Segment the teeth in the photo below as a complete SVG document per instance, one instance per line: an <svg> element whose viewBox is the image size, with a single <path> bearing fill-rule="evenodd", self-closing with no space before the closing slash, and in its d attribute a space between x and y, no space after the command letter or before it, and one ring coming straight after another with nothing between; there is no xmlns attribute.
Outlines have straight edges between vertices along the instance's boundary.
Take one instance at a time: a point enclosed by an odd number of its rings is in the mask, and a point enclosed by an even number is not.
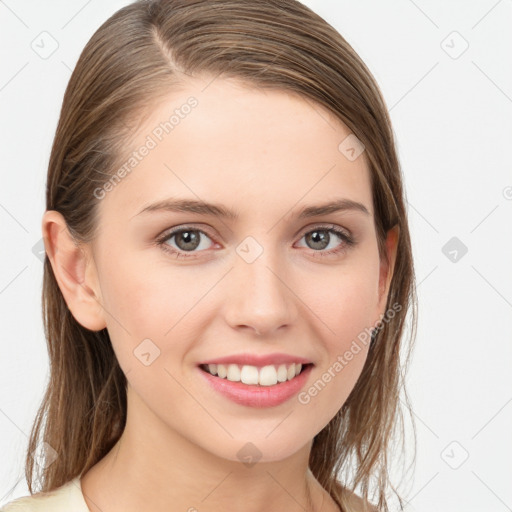
<svg viewBox="0 0 512 512"><path fill-rule="evenodd" d="M277 374L277 380L280 382L285 382L287 379L287 370L286 365L282 364L278 367Z"/></svg>
<svg viewBox="0 0 512 512"><path fill-rule="evenodd" d="M259 375L257 367L253 366L243 365L240 374L241 380L244 384L255 385L259 383Z"/></svg>
<svg viewBox="0 0 512 512"><path fill-rule="evenodd" d="M227 369L225 365L218 364L217 367L217 372L219 377L222 378L226 378L227 374Z"/></svg>
<svg viewBox="0 0 512 512"><path fill-rule="evenodd" d="M259 384L265 386L271 386L277 384L277 372L275 366L269 365L264 367L260 370L259 377Z"/></svg>
<svg viewBox="0 0 512 512"><path fill-rule="evenodd" d="M237 382L241 380L241 372L237 364L229 364L228 368L227 369L227 379L234 382Z"/></svg>
<svg viewBox="0 0 512 512"><path fill-rule="evenodd" d="M302 364L298 363L293 363L289 365L282 364L277 367L273 365L268 365L261 368L250 365L246 365L240 366L236 364L231 364L227 365L221 364L211 364L204 366L209 373L233 382L242 382L248 385L252 385L271 386L275 385L279 382L285 382L292 379L300 373L302 369Z"/></svg>

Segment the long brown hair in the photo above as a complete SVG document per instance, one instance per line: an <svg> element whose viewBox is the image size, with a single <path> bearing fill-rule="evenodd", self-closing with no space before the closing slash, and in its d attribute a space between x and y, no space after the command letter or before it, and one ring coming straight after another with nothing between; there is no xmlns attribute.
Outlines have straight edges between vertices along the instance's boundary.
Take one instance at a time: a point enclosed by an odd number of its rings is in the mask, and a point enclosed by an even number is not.
<svg viewBox="0 0 512 512"><path fill-rule="evenodd" d="M360 489L364 500L370 499L371 479L377 484L372 498L381 510L388 511L388 489L392 489L403 503L390 479L390 454L396 433L403 433L403 417L399 394L408 402L402 378L409 361L415 333L416 311L413 265L401 172L392 129L383 97L371 73L346 40L322 18L296 0L153 0L136 2L119 10L97 30L83 50L67 86L49 162L45 208L62 213L75 240L86 243L94 238L97 225L97 200L93 191L111 177L139 119L148 112L149 101L164 96L187 75L236 78L259 87L293 92L332 111L364 145L371 175L376 232L382 258L386 232L397 224L399 228L398 250L387 305L399 305L373 336L363 371L346 402L329 424L313 440L309 469L342 509L348 511L350 490ZM35 493L34 481L39 482L39 491L52 491L89 469L107 454L122 434L126 419L126 378L118 364L106 328L96 333L81 326L68 310L47 256L44 263L43 294L43 317L50 361L50 379L30 435L25 471L30 493ZM50 465L37 465L31 453L44 442L59 455ZM408 345L404 343L408 313L412 319ZM340 474L352 468L352 478L341 485Z"/></svg>

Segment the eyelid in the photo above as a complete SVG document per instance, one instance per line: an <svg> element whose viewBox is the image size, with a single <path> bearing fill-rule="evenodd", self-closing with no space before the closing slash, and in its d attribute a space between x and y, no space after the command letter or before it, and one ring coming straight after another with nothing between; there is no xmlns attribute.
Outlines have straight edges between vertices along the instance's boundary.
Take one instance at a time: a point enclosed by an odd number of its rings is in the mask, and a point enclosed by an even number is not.
<svg viewBox="0 0 512 512"><path fill-rule="evenodd" d="M215 237L208 230L208 228L198 227L192 223L190 224L185 224L171 228L168 228L156 237L157 240L161 240L183 231L192 230L200 232L206 235L213 240ZM314 223L305 227L298 231L295 237L300 235L302 236L316 229L332 229L340 231L351 239L353 236L352 232L347 228L331 223Z"/></svg>
<svg viewBox="0 0 512 512"><path fill-rule="evenodd" d="M166 229L156 236L156 240L159 240L167 238L173 235L187 230L200 232L206 235L210 238L215 238L213 234L210 233L209 227L205 227L201 223L200 227L199 227L193 223L188 224L182 224Z"/></svg>
<svg viewBox="0 0 512 512"><path fill-rule="evenodd" d="M333 230L338 231L342 233L347 237L352 238L353 236L350 230L336 224L330 223L313 223L299 231L299 235L303 236L308 233L317 230Z"/></svg>

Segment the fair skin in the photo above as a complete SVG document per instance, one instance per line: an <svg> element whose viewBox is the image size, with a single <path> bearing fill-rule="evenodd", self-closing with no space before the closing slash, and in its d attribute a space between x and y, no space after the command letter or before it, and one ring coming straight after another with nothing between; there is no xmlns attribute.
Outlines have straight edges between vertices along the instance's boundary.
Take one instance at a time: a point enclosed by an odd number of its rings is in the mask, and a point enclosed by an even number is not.
<svg viewBox="0 0 512 512"><path fill-rule="evenodd" d="M181 511L306 511L308 491L315 511L337 511L337 506L307 468L313 437L324 428L344 403L361 373L367 354L367 345L307 404L299 403L296 396L277 406L258 408L235 403L206 385L198 374L200 361L236 354L289 354L310 360L313 366L303 389L309 389L360 334L384 315L398 236L390 230L386 243L389 265L379 258L374 222L370 175L364 153L351 162L337 148L351 131L322 107L283 91L264 91L226 79L194 79L166 96L139 128L127 154L142 146L149 133L192 95L199 103L136 167L99 202L99 230L96 239L80 247L73 243L61 214L49 210L43 217L43 231L50 260L68 307L79 323L91 330L107 328L119 363L127 378L128 417L125 430L114 448L82 477L82 489L90 512ZM237 220L192 212L155 211L139 213L149 205L168 198L198 200L221 205L238 213ZM200 244L191 253L177 235L163 243L185 256L178 258L158 245L154 240L176 226L203 231ZM304 218L297 215L304 206L317 205L343 198L365 206ZM147 338L161 351L150 365L145 366L133 351ZM249 264L235 249L251 236L264 251ZM256 446L262 457L250 467L243 464L236 453L249 442ZM307 235L317 228L330 242L321 250ZM352 246L326 229L334 226L353 236Z"/></svg>

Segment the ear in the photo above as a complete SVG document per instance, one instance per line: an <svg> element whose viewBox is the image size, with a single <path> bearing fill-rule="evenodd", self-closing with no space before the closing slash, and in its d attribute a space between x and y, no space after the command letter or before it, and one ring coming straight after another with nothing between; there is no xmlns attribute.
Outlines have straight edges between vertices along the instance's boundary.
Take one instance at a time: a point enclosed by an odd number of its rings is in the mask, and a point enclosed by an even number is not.
<svg viewBox="0 0 512 512"><path fill-rule="evenodd" d="M43 214L42 228L43 238L46 251L59 287L66 303L74 318L84 327L93 331L98 331L106 327L101 300L100 289L94 262L89 249L78 244L69 231L65 219L58 211L48 210Z"/></svg>
<svg viewBox="0 0 512 512"><path fill-rule="evenodd" d="M379 283L379 309L382 315L384 315L391 281L393 276L399 237L399 226L397 224L387 232L385 243L385 248L386 254L382 256L380 264Z"/></svg>

